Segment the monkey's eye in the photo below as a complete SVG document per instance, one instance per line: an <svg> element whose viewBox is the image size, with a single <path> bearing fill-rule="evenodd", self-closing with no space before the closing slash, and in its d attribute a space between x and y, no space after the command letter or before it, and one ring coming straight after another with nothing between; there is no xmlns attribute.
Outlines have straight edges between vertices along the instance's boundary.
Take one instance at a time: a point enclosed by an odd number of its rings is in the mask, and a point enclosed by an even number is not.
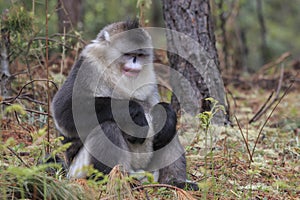
<svg viewBox="0 0 300 200"><path fill-rule="evenodd" d="M132 54L130 53L125 53L122 55L127 56L132 56Z"/></svg>
<svg viewBox="0 0 300 200"><path fill-rule="evenodd" d="M144 57L146 55L144 54L137 54L138 57Z"/></svg>

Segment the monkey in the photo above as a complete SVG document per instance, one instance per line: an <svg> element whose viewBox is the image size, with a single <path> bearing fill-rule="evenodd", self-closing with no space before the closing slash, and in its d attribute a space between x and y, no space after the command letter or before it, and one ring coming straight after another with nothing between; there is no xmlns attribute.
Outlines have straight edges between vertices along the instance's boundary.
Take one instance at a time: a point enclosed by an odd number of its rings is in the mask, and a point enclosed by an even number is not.
<svg viewBox="0 0 300 200"><path fill-rule="evenodd" d="M108 25L101 30L95 39L83 49L67 78L52 100L51 108L55 125L64 138L62 144L70 143L70 147L65 152L69 178L87 178L87 173L84 167L91 166L107 175L115 165L121 164L126 171L133 175L140 171L148 171L152 173L156 182L170 184L183 188L186 187L197 191L197 185L187 181L186 172L186 162L185 153L176 133L177 116L170 104L160 101L160 96L158 92L156 77L153 66L153 49L151 37L139 24L137 20L128 20Z"/></svg>

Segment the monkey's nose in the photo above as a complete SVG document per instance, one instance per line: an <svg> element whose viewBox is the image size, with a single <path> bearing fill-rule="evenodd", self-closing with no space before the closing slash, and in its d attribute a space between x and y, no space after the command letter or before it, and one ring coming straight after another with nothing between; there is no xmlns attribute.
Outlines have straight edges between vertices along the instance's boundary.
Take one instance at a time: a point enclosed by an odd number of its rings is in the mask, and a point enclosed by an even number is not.
<svg viewBox="0 0 300 200"><path fill-rule="evenodd" d="M135 55L133 58L133 63L137 63L136 62L137 57Z"/></svg>

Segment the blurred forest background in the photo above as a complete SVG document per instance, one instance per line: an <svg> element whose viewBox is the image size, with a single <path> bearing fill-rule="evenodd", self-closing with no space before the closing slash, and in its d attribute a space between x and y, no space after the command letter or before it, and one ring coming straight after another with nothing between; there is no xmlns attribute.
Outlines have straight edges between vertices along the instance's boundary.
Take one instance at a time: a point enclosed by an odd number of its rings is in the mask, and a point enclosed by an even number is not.
<svg viewBox="0 0 300 200"><path fill-rule="evenodd" d="M189 178L199 183L200 191L188 193L185 199L218 199L280 199L298 199L300 194L300 97L299 93L300 47L300 0L208 0L210 4L219 59L219 65L226 89L226 97L233 127L201 129L192 124L193 120L182 121L180 125L183 135L191 133L198 138L192 143L186 146ZM94 199L102 195L106 189L107 179L102 183L93 183L93 187L84 181L70 182L57 173L53 176L44 176L49 166L39 167L40 160L49 152L62 153L65 149L61 145L49 111L49 102L68 74L83 47L96 37L99 31L106 25L113 22L139 17L145 26L164 27L162 0L111 0L107 1L87 0L49 0L47 7L44 0L0 0L1 60L1 115L0 162L0 198L18 199L16 195L26 197L24 190L35 191L36 187L44 194L46 190L50 196L61 195L58 199ZM170 190L179 191L166 187L154 187L146 193L136 189L138 199L149 199L148 194L154 198L158 196L168 200L175 195ZM166 52L156 51L156 62L168 65ZM207 147L207 139L216 138L214 146Z"/></svg>
<svg viewBox="0 0 300 200"><path fill-rule="evenodd" d="M286 52L291 52L294 59L298 60L300 56L300 39L298 35L300 28L297 24L299 23L300 19L299 11L300 7L300 0L294 0L289 3L278 0L256 0L252 1L242 0L210 0L211 6L214 17L215 31L221 64L224 72L231 71L254 72L267 63ZM63 12L57 1L53 0L49 2L49 35L64 31L61 27L66 26L67 32L71 31L76 32L86 41L93 39L102 27L109 23L131 18L136 17L141 10L137 2L142 2L144 1L121 0L101 1L91 0L85 1L81 0L71 1L65 1L67 5L71 3L71 8L73 11L65 22L59 21L57 13ZM28 32L23 32L19 37L19 43L23 39L29 39L34 35L45 35L45 5L44 1L18 0L1 0L0 5L1 13L7 9L14 8L14 12L19 12L21 5L32 20ZM158 0L154 1L145 1L147 5L143 5L147 8L142 11L145 18L145 23L147 26L164 27L164 23L162 15L162 3ZM11 38L13 43L18 42Z"/></svg>

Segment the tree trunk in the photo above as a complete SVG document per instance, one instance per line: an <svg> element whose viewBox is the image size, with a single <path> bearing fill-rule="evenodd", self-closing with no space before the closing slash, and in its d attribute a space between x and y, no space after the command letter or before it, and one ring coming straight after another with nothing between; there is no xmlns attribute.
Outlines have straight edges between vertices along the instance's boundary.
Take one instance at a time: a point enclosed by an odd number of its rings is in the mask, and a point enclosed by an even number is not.
<svg viewBox="0 0 300 200"><path fill-rule="evenodd" d="M11 76L9 68L9 56L10 36L9 38L10 35L8 30L4 28L1 29L0 48L0 61L1 65L0 76L0 93L1 97L5 97L9 96L10 92L10 80ZM8 10L5 10L2 15L1 17L3 22L8 19L7 18L8 14Z"/></svg>
<svg viewBox="0 0 300 200"><path fill-rule="evenodd" d="M72 29L76 29L81 28L82 18L82 8L83 8L82 4L82 0L58 0L58 7L57 11L58 19L58 28L60 33L63 33L65 28L66 33Z"/></svg>
<svg viewBox="0 0 300 200"><path fill-rule="evenodd" d="M170 65L177 73L172 73L170 81L173 89L172 104L176 110L183 108L185 112L195 115L201 112L211 110L211 103L203 100L208 97L212 97L220 102L218 103L226 107L225 100L224 85L220 75L217 51L215 47L215 39L213 29L212 17L210 11L209 0L193 0L175 1L163 0L163 12L166 28L171 30L166 31L168 46L168 56ZM213 119L213 123L218 124L223 124L228 122L227 118L228 116L221 112L218 112ZM185 35L179 35L172 30L174 30Z"/></svg>
<svg viewBox="0 0 300 200"><path fill-rule="evenodd" d="M263 11L263 2L260 0L256 0L256 3L257 15L260 28L261 42L261 50L262 64L264 64L268 61L269 57L267 42L266 36L267 32L267 31L264 18Z"/></svg>

